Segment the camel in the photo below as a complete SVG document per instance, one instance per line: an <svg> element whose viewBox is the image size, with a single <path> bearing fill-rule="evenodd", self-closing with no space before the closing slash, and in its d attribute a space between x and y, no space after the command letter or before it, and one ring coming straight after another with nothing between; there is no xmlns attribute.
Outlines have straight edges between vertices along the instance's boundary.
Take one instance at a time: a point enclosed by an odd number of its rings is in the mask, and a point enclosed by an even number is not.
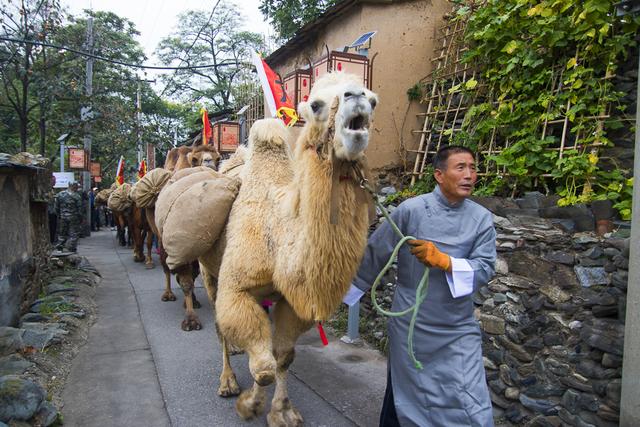
<svg viewBox="0 0 640 427"><path fill-rule="evenodd" d="M301 103L298 110L306 122L291 154L287 145L288 131L279 119L258 120L251 128L249 151L241 173L243 184L231 210L225 231L212 250L199 259L208 297L215 308L217 326L222 339L223 365L218 392L222 397L236 395L241 391L229 364L228 347L232 343L245 350L249 357L249 368L254 380L253 387L241 393L236 403L236 411L242 419L252 419L264 411L265 387L275 381L276 387L267 421L269 426L300 426L304 420L288 398L286 382L287 369L294 359L294 346L299 336L317 322L327 319L335 310L349 287L365 249L369 222L367 199L358 179L366 169L364 151L368 144L368 128L378 97L363 86L355 76L342 73L330 73L318 80L313 87L308 101ZM269 319L259 302L266 297L275 302L273 336Z"/></svg>
<svg viewBox="0 0 640 427"><path fill-rule="evenodd" d="M187 154L187 159L191 167L200 166L205 166L217 170L219 161L221 156L215 148L211 145L200 145L192 148L191 152Z"/></svg>
<svg viewBox="0 0 640 427"><path fill-rule="evenodd" d="M220 156L214 146L207 145L192 147L184 146L172 149L167 157L164 168L176 172L187 167L205 166L216 170ZM181 322L181 328L185 331L200 330L202 325L194 310L201 307L193 291L193 284L199 273L199 263L195 260L192 264L183 266L175 272L177 280L184 294L185 319ZM165 276L165 288L160 300L165 302L175 301L176 297L171 288L171 272L166 263L167 255L162 244L162 240L155 222L155 207L146 207L145 211L146 221L151 230L158 238L158 246L160 250L160 260Z"/></svg>

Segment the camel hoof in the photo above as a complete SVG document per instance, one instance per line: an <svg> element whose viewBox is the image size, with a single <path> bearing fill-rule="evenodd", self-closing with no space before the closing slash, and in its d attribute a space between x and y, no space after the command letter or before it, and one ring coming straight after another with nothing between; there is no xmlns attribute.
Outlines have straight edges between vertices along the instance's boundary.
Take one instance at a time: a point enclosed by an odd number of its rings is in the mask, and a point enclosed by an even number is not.
<svg viewBox="0 0 640 427"><path fill-rule="evenodd" d="M252 396L251 388L241 393L239 397L236 402L236 410L239 416L244 420L250 420L262 414L264 410L264 399L257 399Z"/></svg>
<svg viewBox="0 0 640 427"><path fill-rule="evenodd" d="M142 262L144 261L144 257L135 256L134 254L133 260L134 258L134 262Z"/></svg>
<svg viewBox="0 0 640 427"><path fill-rule="evenodd" d="M148 269L153 269L155 266L153 262L145 262L145 268Z"/></svg>
<svg viewBox="0 0 640 427"><path fill-rule="evenodd" d="M176 301L176 296L170 291L165 291L162 295L161 299L163 302L172 301Z"/></svg>
<svg viewBox="0 0 640 427"><path fill-rule="evenodd" d="M218 391L218 395L222 397L230 397L239 395L241 391L234 374L233 374L225 379L221 378L220 381L220 385Z"/></svg>
<svg viewBox="0 0 640 427"><path fill-rule="evenodd" d="M187 315L183 321L181 326L183 331L187 331L198 330L202 329L202 326L197 316L193 315Z"/></svg>
<svg viewBox="0 0 640 427"><path fill-rule="evenodd" d="M303 419L299 411L292 406L289 399L287 398L272 403L272 407L267 416L267 422L269 427L299 427L303 425Z"/></svg>

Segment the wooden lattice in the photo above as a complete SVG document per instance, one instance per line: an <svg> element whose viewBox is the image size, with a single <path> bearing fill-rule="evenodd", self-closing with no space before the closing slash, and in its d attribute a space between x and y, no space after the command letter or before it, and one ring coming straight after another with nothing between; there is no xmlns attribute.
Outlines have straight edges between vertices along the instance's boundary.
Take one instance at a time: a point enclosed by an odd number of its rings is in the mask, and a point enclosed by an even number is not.
<svg viewBox="0 0 640 427"><path fill-rule="evenodd" d="M464 129L472 132L474 123L465 122L465 115L474 104L488 101L497 104L480 79L481 66L465 64L461 59L468 48L464 40L466 21L459 19L447 21L437 32L437 47L432 58L433 70L426 80L426 95L421 101L426 107L426 111L418 115L424 118L422 129L412 131L419 136L418 150L407 150L416 154L411 181L412 185L422 177L434 154L443 146L448 145L455 133ZM539 136L543 139L548 136L554 136L556 141L545 149L558 151L561 159L567 150L593 150L602 144L597 141L582 145L579 131L574 134L569 131L577 124L586 121L596 121L589 128L603 129L605 119L609 118L607 105L604 105L600 115L575 117L571 122L568 114L572 107L571 102L562 107L563 114L551 120L547 117L540 123ZM477 152L478 171L480 176L509 175L509 171L504 167L500 167L490 160L490 156L498 154L504 149L509 147L510 141L502 136L499 128L494 128L489 139L481 143ZM564 63L553 68L549 84L555 94L563 90ZM471 91L466 83L472 80L478 82ZM551 101L547 108L547 112L556 107ZM615 76L603 76L607 79Z"/></svg>

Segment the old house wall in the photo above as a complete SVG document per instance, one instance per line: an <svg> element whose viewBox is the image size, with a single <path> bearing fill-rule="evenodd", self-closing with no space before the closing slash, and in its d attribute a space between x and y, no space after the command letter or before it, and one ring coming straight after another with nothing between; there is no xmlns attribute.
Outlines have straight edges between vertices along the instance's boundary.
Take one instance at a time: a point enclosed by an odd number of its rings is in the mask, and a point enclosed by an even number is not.
<svg viewBox="0 0 640 427"><path fill-rule="evenodd" d="M380 101L371 129L371 137L367 155L372 169L402 163L402 144L408 149L415 149L417 141L411 130L421 126L416 115L422 108L416 103L409 103L406 91L430 72L432 67L430 59L436 42L435 30L442 22L443 16L450 11L450 3L444 0L421 1L395 2L388 4L363 3L355 6L328 24L314 44L281 61L269 64L283 76L296 69L308 66L309 60L314 61L326 54L325 43L330 50L339 50L365 32L376 30L368 56L371 60L377 53L372 68L372 90L378 94Z"/></svg>
<svg viewBox="0 0 640 427"><path fill-rule="evenodd" d="M50 249L46 198L48 194L48 184L50 180L50 171L46 169L0 167L0 233L3 237L0 247L0 326L15 325L21 313L25 311L35 299L40 291L41 282L46 273L47 260Z"/></svg>

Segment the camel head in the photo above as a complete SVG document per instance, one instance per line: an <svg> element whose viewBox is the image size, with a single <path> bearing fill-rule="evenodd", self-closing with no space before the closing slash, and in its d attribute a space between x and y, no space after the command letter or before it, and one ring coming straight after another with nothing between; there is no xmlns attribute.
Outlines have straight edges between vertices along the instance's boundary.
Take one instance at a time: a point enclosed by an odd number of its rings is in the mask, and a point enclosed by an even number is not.
<svg viewBox="0 0 640 427"><path fill-rule="evenodd" d="M377 95L364 87L357 76L340 72L334 72L325 75L315 82L307 101L299 104L298 109L299 113L308 124L323 130L333 127L334 135L332 143L334 152L338 159L350 161L357 160L363 156L369 141L369 126L378 100Z"/></svg>
<svg viewBox="0 0 640 427"><path fill-rule="evenodd" d="M200 145L195 147L187 156L190 163L191 167L201 166L205 166L217 170L218 168L218 164L220 159L220 155L217 150L213 146L209 145Z"/></svg>

